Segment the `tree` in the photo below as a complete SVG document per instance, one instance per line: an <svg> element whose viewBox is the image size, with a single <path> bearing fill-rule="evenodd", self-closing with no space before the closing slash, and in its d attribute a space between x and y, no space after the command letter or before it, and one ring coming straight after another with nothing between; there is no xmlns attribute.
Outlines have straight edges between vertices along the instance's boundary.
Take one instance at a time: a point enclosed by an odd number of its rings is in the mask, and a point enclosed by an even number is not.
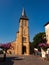
<svg viewBox="0 0 49 65"><path fill-rule="evenodd" d="M46 36L45 32L41 32L39 33L34 36L32 44L33 44L33 47L39 48L38 45L40 43L46 43Z"/></svg>
<svg viewBox="0 0 49 65"><path fill-rule="evenodd" d="M30 54L33 54L33 47L34 49L32 42L30 42Z"/></svg>
<svg viewBox="0 0 49 65"><path fill-rule="evenodd" d="M11 44L10 43L6 44L8 43L4 44L0 44L0 48L3 49L4 57L3 56L3 61L7 60L6 59L6 54L7 50L11 47Z"/></svg>
<svg viewBox="0 0 49 65"><path fill-rule="evenodd" d="M11 46L11 44L9 43L5 43L7 44L0 44L0 48L4 50L5 50L6 53L7 51Z"/></svg>

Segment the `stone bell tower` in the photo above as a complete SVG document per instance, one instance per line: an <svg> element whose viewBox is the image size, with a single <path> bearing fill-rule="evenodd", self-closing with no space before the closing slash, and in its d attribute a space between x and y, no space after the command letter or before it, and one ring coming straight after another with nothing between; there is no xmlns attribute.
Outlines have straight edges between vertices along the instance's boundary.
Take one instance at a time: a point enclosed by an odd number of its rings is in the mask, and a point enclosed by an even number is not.
<svg viewBox="0 0 49 65"><path fill-rule="evenodd" d="M16 54L19 55L23 55L21 54L28 55L29 53L29 37L28 24L28 19L26 15L24 8L22 11L22 14L19 21L19 31L17 33L16 43L16 47L15 51L16 49Z"/></svg>

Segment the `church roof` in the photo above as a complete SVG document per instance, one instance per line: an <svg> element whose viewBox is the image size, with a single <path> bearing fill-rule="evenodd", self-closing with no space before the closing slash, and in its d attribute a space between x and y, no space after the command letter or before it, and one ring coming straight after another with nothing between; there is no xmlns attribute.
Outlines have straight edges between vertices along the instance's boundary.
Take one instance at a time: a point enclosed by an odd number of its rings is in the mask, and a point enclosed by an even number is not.
<svg viewBox="0 0 49 65"><path fill-rule="evenodd" d="M49 20L48 22L43 26L47 26L49 24Z"/></svg>
<svg viewBox="0 0 49 65"><path fill-rule="evenodd" d="M27 19L28 21L27 15L26 17L25 9L23 7L22 13L20 19Z"/></svg>

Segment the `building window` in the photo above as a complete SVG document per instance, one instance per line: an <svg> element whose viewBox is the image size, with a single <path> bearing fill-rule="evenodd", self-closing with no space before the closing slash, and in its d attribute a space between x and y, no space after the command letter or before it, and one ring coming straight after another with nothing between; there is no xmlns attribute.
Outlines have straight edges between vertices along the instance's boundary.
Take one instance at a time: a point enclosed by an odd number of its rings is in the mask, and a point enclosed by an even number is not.
<svg viewBox="0 0 49 65"><path fill-rule="evenodd" d="M26 42L26 38L24 36L22 39L23 42Z"/></svg>

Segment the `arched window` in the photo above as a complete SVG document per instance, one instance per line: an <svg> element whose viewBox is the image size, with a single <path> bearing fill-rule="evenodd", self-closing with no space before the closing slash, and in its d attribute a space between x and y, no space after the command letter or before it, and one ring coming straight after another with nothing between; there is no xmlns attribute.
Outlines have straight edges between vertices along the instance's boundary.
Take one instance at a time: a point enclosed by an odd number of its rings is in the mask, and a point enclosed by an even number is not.
<svg viewBox="0 0 49 65"><path fill-rule="evenodd" d="M26 38L24 36L22 39L22 42L26 42Z"/></svg>

